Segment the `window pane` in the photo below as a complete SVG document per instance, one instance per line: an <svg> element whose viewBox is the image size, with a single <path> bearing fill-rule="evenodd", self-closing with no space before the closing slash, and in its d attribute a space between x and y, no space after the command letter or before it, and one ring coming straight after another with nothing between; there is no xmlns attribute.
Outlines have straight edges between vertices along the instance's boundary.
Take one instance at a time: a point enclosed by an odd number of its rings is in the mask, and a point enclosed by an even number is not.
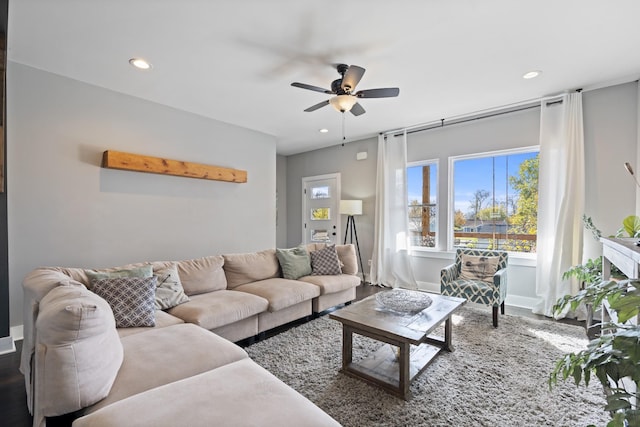
<svg viewBox="0 0 640 427"><path fill-rule="evenodd" d="M329 242L330 240L329 234L327 230L325 229L314 229L312 230L311 231L311 241L316 242Z"/></svg>
<svg viewBox="0 0 640 427"><path fill-rule="evenodd" d="M519 252L536 252L538 186L538 152L530 152L506 155L481 157L454 161L454 248L498 249Z"/></svg>
<svg viewBox="0 0 640 427"><path fill-rule="evenodd" d="M436 214L437 210L437 163L429 163L416 166L407 167L407 177L409 208L408 212L409 220L409 230L412 246L435 247L436 243L437 218Z"/></svg>
<svg viewBox="0 0 640 427"><path fill-rule="evenodd" d="M329 220L330 218L330 208L326 207L322 208L312 208L310 212L310 220Z"/></svg>
<svg viewBox="0 0 640 427"><path fill-rule="evenodd" d="M311 190L311 199L321 199L330 198L330 190L329 186L320 186L316 187L312 187Z"/></svg>

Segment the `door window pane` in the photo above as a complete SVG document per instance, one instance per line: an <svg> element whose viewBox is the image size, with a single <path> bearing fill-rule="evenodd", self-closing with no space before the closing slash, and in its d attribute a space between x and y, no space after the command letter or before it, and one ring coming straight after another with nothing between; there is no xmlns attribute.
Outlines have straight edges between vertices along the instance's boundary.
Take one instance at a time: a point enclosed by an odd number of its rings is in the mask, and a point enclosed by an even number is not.
<svg viewBox="0 0 640 427"><path fill-rule="evenodd" d="M325 242L330 241L328 230L324 229L315 229L311 230L311 241L316 242Z"/></svg>
<svg viewBox="0 0 640 427"><path fill-rule="evenodd" d="M311 187L311 199L324 199L329 198L331 197L330 192L330 187L328 186L319 186L315 187Z"/></svg>
<svg viewBox="0 0 640 427"><path fill-rule="evenodd" d="M312 220L330 220L330 208L326 207L322 207L324 208L313 208L311 209L310 218Z"/></svg>

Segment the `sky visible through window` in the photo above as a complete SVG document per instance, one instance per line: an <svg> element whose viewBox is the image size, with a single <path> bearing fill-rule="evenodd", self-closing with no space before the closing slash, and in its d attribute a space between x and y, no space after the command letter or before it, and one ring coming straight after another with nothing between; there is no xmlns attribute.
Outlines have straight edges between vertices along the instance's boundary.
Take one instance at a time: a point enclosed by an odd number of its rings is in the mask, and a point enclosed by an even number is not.
<svg viewBox="0 0 640 427"><path fill-rule="evenodd" d="M455 208L466 214L472 210L471 205L474 198L474 193L478 190L484 190L493 194L493 157L491 156L456 161L454 174L455 192ZM508 182L506 170L508 162L508 176L517 176L521 162L536 156L538 152L530 152L505 155L495 156L495 195L496 201L505 201L507 190L510 197L515 196L516 192ZM408 167L408 192L409 200L422 200L422 166ZM432 184L430 198L432 203L436 201L436 168L431 168L431 180ZM487 203L491 202L490 198Z"/></svg>
<svg viewBox="0 0 640 427"><path fill-rule="evenodd" d="M416 200L420 203L422 202L422 170L423 164L418 166L411 166L407 168L408 195L409 201ZM437 185L437 168L434 163L434 167L431 167L430 172L430 179L431 183L430 194L430 202L436 203Z"/></svg>

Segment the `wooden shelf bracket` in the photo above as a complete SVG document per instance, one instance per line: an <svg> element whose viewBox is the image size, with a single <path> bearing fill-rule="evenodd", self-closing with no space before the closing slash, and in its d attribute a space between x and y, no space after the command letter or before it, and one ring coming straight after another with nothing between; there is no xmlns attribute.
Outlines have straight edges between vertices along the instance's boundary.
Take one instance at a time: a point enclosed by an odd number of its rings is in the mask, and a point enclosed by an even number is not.
<svg viewBox="0 0 640 427"><path fill-rule="evenodd" d="M103 152L102 167L106 168L160 174L202 179L214 180L237 183L247 183L247 172L242 170L175 160L160 158L110 150Z"/></svg>

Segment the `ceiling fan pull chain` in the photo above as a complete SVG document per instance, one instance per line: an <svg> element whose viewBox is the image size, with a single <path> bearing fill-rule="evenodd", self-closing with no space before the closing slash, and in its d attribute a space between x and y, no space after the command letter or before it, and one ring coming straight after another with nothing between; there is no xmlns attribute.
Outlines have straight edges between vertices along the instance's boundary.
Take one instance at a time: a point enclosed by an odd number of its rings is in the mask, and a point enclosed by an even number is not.
<svg viewBox="0 0 640 427"><path fill-rule="evenodd" d="M343 144L346 139L345 134L345 115L343 110L342 115L342 134Z"/></svg>

